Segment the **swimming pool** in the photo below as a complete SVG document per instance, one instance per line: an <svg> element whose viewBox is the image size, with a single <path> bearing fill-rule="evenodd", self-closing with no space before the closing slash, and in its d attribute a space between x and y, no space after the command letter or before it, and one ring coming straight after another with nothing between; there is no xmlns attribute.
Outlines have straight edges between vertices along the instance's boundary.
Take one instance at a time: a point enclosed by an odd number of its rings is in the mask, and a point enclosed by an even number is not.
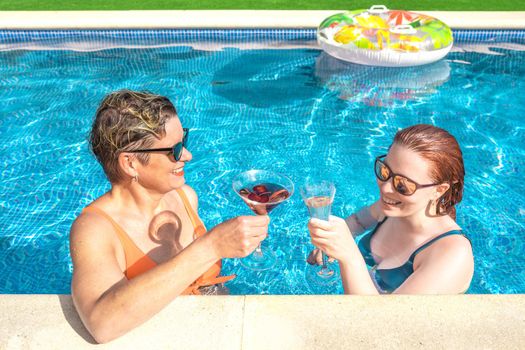
<svg viewBox="0 0 525 350"><path fill-rule="evenodd" d="M333 214L346 215L378 195L371 165L375 156L384 153L397 129L416 123L433 123L455 134L463 149L467 173L464 200L458 207L458 222L472 238L477 268L469 293L525 293L525 185L521 180L525 167L525 103L522 92L525 87L525 32L456 32L457 47L444 60L428 66L396 70L356 66L335 61L317 49L312 30L280 30L226 31L38 31L0 32L0 97L3 104L0 120L2 175L0 179L0 293L68 293L71 274L68 240L69 226L82 208L109 188L104 174L88 150L86 139L96 107L105 94L120 88L144 89L169 96L177 107L184 125L191 129L190 148L195 159L187 167L187 179L200 195L200 214L208 227L250 211L231 189L233 176L252 167L286 172L297 184L309 172L322 172L338 186ZM239 277L228 285L233 294L310 294L304 277L306 256L311 248L306 230L307 212L298 194L273 211L268 244L278 255L280 264L271 271L255 272L244 269L237 260L225 260L224 274L236 273ZM339 287L325 293L342 293Z"/></svg>

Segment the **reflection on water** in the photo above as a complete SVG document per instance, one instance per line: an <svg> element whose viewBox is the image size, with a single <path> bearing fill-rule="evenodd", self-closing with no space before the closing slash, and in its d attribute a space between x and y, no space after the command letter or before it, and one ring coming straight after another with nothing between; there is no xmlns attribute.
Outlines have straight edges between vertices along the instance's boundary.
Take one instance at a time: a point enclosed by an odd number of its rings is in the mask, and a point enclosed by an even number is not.
<svg viewBox="0 0 525 350"><path fill-rule="evenodd" d="M441 60L432 64L422 66L397 68L366 66L354 64L339 60L323 52L316 60L315 75L327 89L338 93L340 99L363 103L370 106L389 107L404 106L407 101L415 100L435 92L437 87L443 84L449 79L451 70L449 64L446 60Z"/></svg>
<svg viewBox="0 0 525 350"><path fill-rule="evenodd" d="M121 49L87 52L52 50L28 51L0 51L0 97L3 103L0 127L3 142L0 151L2 168L0 184L0 293L69 293L72 267L68 243L68 233L72 222L84 206L110 188L86 141L96 107L107 92L123 88L152 91L170 97L175 103L184 125L192 129L191 150L194 160L188 164L187 180L200 196L200 215L209 228L235 216L248 214L249 210L231 189L233 175L254 167L282 171L298 182L308 173L321 172L339 184L333 211L337 216L347 216L356 208L376 199L377 188L371 167L374 157L387 149L397 129L417 123L433 123L446 129L458 138L464 155L466 171L464 198L458 208L458 223L470 237L474 248L476 269L469 293L525 293L525 165L525 51L490 44L472 51L458 46L444 60L428 66L400 69L357 66L332 59L314 49L256 50L228 49L204 52L187 47L150 48L145 50ZM227 284L232 294L311 294L305 279L306 259L312 247L306 230L307 212L300 198L292 196L286 205L278 207L272 216L271 233L264 243L275 251L281 264L263 274L246 271L235 258L224 260L224 275L237 274L237 279ZM336 291L324 290L321 294L342 292L342 285ZM396 267L394 263L380 267Z"/></svg>

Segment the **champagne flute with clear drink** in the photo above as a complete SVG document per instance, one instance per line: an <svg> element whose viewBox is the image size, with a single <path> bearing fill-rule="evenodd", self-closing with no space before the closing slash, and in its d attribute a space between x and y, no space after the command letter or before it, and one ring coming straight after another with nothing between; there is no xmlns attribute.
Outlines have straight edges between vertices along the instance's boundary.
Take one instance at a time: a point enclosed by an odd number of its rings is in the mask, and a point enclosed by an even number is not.
<svg viewBox="0 0 525 350"><path fill-rule="evenodd" d="M331 209L336 190L335 186L332 182L325 180L318 180L309 178L301 188L301 195L308 209L310 217L328 221L331 213ZM333 263L330 263L327 255L322 251L322 265L315 265L307 270L306 277L309 283L315 286L324 286L331 285L337 282L339 278L336 272L332 267Z"/></svg>

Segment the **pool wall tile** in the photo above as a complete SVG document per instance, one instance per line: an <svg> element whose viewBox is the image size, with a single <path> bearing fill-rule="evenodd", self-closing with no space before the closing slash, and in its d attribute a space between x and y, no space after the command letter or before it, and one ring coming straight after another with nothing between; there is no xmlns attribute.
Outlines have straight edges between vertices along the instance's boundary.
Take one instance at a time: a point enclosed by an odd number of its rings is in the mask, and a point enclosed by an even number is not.
<svg viewBox="0 0 525 350"><path fill-rule="evenodd" d="M154 30L0 30L0 49L21 48L19 44L26 44L30 47L39 46L54 46L75 43L73 47L80 50L101 49L107 46L112 47L122 45L152 46L159 45L179 44L199 42L227 42L231 43L246 42L273 42L278 41L301 42L311 42L316 40L316 29L173 29L159 30ZM452 32L456 43L465 43L474 44L479 43L502 42L525 43L525 30L465 30L459 29Z"/></svg>

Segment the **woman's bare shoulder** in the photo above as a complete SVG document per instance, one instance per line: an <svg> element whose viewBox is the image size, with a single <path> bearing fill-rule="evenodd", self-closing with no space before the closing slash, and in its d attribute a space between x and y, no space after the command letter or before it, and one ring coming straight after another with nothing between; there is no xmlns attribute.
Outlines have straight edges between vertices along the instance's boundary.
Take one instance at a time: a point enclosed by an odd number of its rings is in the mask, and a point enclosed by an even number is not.
<svg viewBox="0 0 525 350"><path fill-rule="evenodd" d="M191 201L198 202L198 196L195 190L190 186L186 184L182 186L182 188L190 200Z"/></svg>
<svg viewBox="0 0 525 350"><path fill-rule="evenodd" d="M83 210L72 224L70 232L70 244L73 245L80 243L86 243L92 241L102 244L105 241L110 242L112 235L107 234L114 230L112 223L105 217L97 211Z"/></svg>
<svg viewBox="0 0 525 350"><path fill-rule="evenodd" d="M186 184L179 188L184 192L184 193L188 199L192 207L195 209L198 207L198 196L194 189L190 186ZM175 190L168 193L167 196L178 196L178 193L177 195Z"/></svg>
<svg viewBox="0 0 525 350"><path fill-rule="evenodd" d="M470 240L463 234L453 234L442 238L436 241L433 245L435 244L437 249L449 252L449 254L453 254L457 255L458 254L470 256L472 255L472 246Z"/></svg>
<svg viewBox="0 0 525 350"><path fill-rule="evenodd" d="M464 293L468 288L472 279L474 270L474 262L471 245L467 238L459 234L454 234L442 238L434 242L416 255L414 262L414 273L394 292L400 294L451 294Z"/></svg>
<svg viewBox="0 0 525 350"><path fill-rule="evenodd" d="M72 225L70 233L70 253L74 267L73 281L76 287L81 280L91 280L85 276L92 276L94 281L100 279L100 266L105 266L104 270L104 274L113 273L115 281L122 278L122 261L123 257L118 258L119 240L112 222L100 212L88 210L84 210L76 219Z"/></svg>
<svg viewBox="0 0 525 350"><path fill-rule="evenodd" d="M472 246L468 238L462 234L452 234L439 239L422 251L416 258L420 258L419 263L431 262L431 261L444 263L447 265L452 264L458 266L457 264L465 265L471 265L473 262L473 255Z"/></svg>

